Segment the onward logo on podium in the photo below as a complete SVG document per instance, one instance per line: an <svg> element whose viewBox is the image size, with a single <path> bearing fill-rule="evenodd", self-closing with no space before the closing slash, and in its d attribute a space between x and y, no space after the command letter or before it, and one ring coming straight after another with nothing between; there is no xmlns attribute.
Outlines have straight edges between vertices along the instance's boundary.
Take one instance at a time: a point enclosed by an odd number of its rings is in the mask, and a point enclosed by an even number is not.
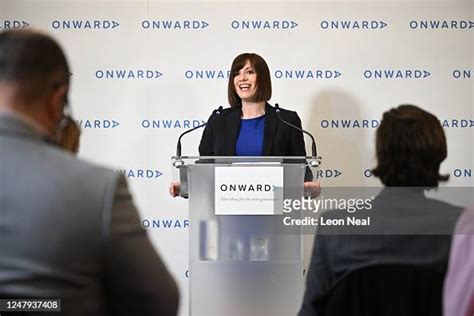
<svg viewBox="0 0 474 316"><path fill-rule="evenodd" d="M215 215L273 215L281 212L282 208L276 208L276 205L283 203L283 190L277 189L283 187L283 167L279 166L266 166L257 165L253 166L241 166L219 167L215 167Z"/></svg>

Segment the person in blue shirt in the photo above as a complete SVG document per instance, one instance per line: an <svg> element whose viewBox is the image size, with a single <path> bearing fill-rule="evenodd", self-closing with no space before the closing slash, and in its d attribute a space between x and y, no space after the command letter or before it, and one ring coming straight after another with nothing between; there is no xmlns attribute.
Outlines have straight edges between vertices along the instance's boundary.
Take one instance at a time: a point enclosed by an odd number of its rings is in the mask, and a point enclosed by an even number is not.
<svg viewBox="0 0 474 316"><path fill-rule="evenodd" d="M278 119L274 107L268 103L272 94L271 78L269 67L262 57L253 53L244 53L237 56L232 63L228 86L228 101L231 107L222 111L219 117L214 120L212 114L204 130L199 147L199 155L204 156L307 156L302 132L285 124ZM304 182L305 190L313 196L319 195L320 186L318 181L314 181L311 171L307 169ZM301 120L296 112L283 109L280 109L280 115L283 120L301 128ZM170 186L170 195L175 196L179 195L179 183L173 182Z"/></svg>

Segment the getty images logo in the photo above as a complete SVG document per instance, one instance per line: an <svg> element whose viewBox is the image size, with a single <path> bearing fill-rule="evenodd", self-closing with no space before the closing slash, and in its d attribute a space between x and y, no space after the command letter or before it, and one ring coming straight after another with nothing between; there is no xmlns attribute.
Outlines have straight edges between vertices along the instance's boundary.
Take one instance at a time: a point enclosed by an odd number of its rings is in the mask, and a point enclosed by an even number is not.
<svg viewBox="0 0 474 316"><path fill-rule="evenodd" d="M120 25L118 22L111 20L89 20L53 20L51 24L53 29L76 30L111 30L116 28Z"/></svg>
<svg viewBox="0 0 474 316"><path fill-rule="evenodd" d="M30 24L28 22L21 20L0 20L0 30L15 29L22 29L28 27Z"/></svg>
<svg viewBox="0 0 474 316"><path fill-rule="evenodd" d="M123 174L126 178L137 179L142 179L147 180L154 179L158 178L164 174L158 170L154 169L143 169L137 168L139 169L120 169L119 172Z"/></svg>
<svg viewBox="0 0 474 316"><path fill-rule="evenodd" d="M164 74L159 71L154 69L99 69L95 71L95 79L115 79L119 80L126 79L124 80L142 79L146 79L151 80L160 78Z"/></svg>
<svg viewBox="0 0 474 316"><path fill-rule="evenodd" d="M448 29L453 30L468 30L474 28L474 21L468 20L412 20L409 24L410 29L415 30L423 30L428 29L435 30L439 29L446 30Z"/></svg>
<svg viewBox="0 0 474 316"><path fill-rule="evenodd" d="M324 30L340 30L338 29L347 30L347 29L354 30L370 30L385 29L388 25L385 21L370 20L323 20L320 24L320 28Z"/></svg>
<svg viewBox="0 0 474 316"><path fill-rule="evenodd" d="M289 30L298 27L298 23L294 21L288 20L233 20L231 23L231 28L235 30Z"/></svg>
<svg viewBox="0 0 474 316"><path fill-rule="evenodd" d="M142 29L149 30L149 29L158 30L202 30L208 27L209 23L205 21L201 20L170 20L142 20L141 25Z"/></svg>
<svg viewBox="0 0 474 316"><path fill-rule="evenodd" d="M112 119L79 119L81 120L76 120L76 122L81 129L113 129L119 126L121 124L117 121Z"/></svg>
<svg viewBox="0 0 474 316"><path fill-rule="evenodd" d="M387 79L424 79L430 76L431 74L429 71L421 69L366 69L363 73L363 77L368 80Z"/></svg>
<svg viewBox="0 0 474 316"><path fill-rule="evenodd" d="M278 69L273 72L273 77L276 79L288 80L323 79L335 79L342 76L342 72L337 70L321 69ZM230 71L221 69L189 69L184 72L184 77L189 80L228 80L230 76Z"/></svg>

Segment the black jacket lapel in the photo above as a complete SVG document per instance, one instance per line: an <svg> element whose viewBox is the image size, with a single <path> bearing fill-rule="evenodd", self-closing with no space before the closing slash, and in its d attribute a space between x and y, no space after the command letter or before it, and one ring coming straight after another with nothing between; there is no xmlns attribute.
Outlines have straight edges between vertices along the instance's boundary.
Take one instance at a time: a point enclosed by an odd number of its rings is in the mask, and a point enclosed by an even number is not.
<svg viewBox="0 0 474 316"><path fill-rule="evenodd" d="M278 125L278 119L275 112L275 109L266 102L265 110L266 114L265 123L264 133L263 150L263 156L272 156L272 150L273 142Z"/></svg>
<svg viewBox="0 0 474 316"><path fill-rule="evenodd" d="M228 134L226 150L226 155L232 156L236 156L236 144L238 136L240 129L240 127L242 112L241 108L235 108L230 114L227 121L227 126L222 127L228 130Z"/></svg>

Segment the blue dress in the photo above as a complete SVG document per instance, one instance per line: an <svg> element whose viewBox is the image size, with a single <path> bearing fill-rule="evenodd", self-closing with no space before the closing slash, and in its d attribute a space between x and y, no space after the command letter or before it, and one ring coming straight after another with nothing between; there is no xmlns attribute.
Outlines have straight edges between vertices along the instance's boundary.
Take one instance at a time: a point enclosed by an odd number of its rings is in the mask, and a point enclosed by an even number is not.
<svg viewBox="0 0 474 316"><path fill-rule="evenodd" d="M263 115L258 117L249 119L241 119L241 125L240 130L236 144L236 156L263 156L263 143L265 123L265 115Z"/></svg>

